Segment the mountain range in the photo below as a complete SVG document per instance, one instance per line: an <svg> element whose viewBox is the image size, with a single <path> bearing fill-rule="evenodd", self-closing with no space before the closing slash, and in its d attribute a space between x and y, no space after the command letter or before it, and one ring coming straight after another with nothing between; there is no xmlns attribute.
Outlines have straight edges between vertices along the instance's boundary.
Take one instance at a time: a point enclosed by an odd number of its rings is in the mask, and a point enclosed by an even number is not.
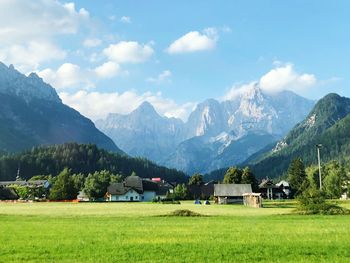
<svg viewBox="0 0 350 263"><path fill-rule="evenodd" d="M109 114L106 119L97 121L96 126L113 140L122 150L131 155L145 157L165 166L179 169L188 173L200 172L204 173L216 169L237 164L245 161L248 157L262 149L267 145L284 137L289 130L309 113L315 103L290 91L285 91L273 94L266 94L257 84L248 88L239 90L235 96L229 100L221 101L210 99L198 104L185 123L179 119L163 117L159 115L151 104L147 102L143 103L135 110L128 115Z"/></svg>
<svg viewBox="0 0 350 263"><path fill-rule="evenodd" d="M322 144L321 153L321 158L323 162L336 159L340 161L347 160L350 153L350 99L336 94L328 94L318 102L306 118L298 124L281 140L276 144L271 145L247 160L244 165L250 165L257 175L262 178L267 176L272 177L281 176L287 169L290 163L293 158L302 158L306 165L317 164L317 157L316 144Z"/></svg>
<svg viewBox="0 0 350 263"><path fill-rule="evenodd" d="M97 129L92 121L85 117L75 110L62 103L54 88L47 84L36 74L32 73L28 76L20 73L11 65L8 67L0 62L0 152L17 152L23 150L29 149L34 146L43 145L61 144L67 142L88 143L95 144L100 147L113 152L122 153L112 140Z"/></svg>

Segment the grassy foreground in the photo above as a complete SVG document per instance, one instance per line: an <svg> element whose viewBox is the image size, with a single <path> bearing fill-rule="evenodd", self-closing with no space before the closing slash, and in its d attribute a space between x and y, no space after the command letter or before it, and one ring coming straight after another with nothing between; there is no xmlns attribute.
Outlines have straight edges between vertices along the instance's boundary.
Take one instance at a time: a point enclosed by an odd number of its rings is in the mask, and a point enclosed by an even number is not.
<svg viewBox="0 0 350 263"><path fill-rule="evenodd" d="M267 208L261 209L247 208L242 206L196 205L189 203L178 205L167 205L144 203L32 203L25 204L14 203L0 203L0 262L156 262L350 262L350 216L308 216L290 215L292 208L290 203L282 203L278 208L274 203L270 203ZM182 217L162 217L177 209L188 209L209 216L188 218Z"/></svg>

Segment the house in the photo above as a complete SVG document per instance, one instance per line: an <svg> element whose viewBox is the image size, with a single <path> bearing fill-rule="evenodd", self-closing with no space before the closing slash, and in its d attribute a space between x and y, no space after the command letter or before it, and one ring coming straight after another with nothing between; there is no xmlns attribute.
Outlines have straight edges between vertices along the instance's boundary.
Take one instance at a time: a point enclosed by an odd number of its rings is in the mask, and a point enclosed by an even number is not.
<svg viewBox="0 0 350 263"><path fill-rule="evenodd" d="M157 197L157 192L159 188L158 184L148 179L143 179L137 176L130 176L126 177L124 181L120 183L116 183L112 184L107 188L106 199L109 201L127 201L131 202L134 201L138 202L143 201L151 201Z"/></svg>
<svg viewBox="0 0 350 263"><path fill-rule="evenodd" d="M284 181L282 181L278 184L274 184L272 180L268 178L267 179L263 179L261 183L259 185L259 189L262 196L264 198L272 200L275 199L282 199L289 198L291 194L291 189L288 182Z"/></svg>
<svg viewBox="0 0 350 263"><path fill-rule="evenodd" d="M284 194L284 198L288 198L287 199L291 198L292 192L292 190L290 186L289 182L288 182L284 180L283 180L276 184L277 188L278 187L282 190Z"/></svg>
<svg viewBox="0 0 350 263"><path fill-rule="evenodd" d="M239 204L243 204L243 194L248 193L252 193L252 189L251 184L215 184L214 187L214 196L216 200L217 203L222 204L232 204L236 203Z"/></svg>
<svg viewBox="0 0 350 263"><path fill-rule="evenodd" d="M166 199L169 194L173 194L174 192L174 185L163 180L158 180L160 181L157 181L158 186L158 190L156 192L156 198L159 200ZM154 181L153 179L152 177L152 181Z"/></svg>

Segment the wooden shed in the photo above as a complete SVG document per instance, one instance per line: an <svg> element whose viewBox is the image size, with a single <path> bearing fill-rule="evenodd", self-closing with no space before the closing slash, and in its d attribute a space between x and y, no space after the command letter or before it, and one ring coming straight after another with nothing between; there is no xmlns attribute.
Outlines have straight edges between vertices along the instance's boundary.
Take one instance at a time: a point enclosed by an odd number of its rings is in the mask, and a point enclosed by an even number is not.
<svg viewBox="0 0 350 263"><path fill-rule="evenodd" d="M251 184L215 184L214 187L214 196L218 204L243 204L243 194L248 193L252 193L252 191Z"/></svg>
<svg viewBox="0 0 350 263"><path fill-rule="evenodd" d="M253 207L256 208L261 208L262 206L262 200L261 193L244 193L243 196L243 202L245 206Z"/></svg>

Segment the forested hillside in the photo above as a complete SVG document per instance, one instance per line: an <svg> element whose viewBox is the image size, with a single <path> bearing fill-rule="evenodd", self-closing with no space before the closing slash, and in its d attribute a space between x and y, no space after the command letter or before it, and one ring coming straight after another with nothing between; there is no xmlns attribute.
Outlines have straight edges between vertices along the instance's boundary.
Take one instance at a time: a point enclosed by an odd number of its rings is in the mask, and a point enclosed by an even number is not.
<svg viewBox="0 0 350 263"><path fill-rule="evenodd" d="M134 172L139 176L145 178L160 177L168 181L175 182L186 182L188 178L184 173L177 170L159 166L145 159L139 158L132 158L124 155L116 154L97 148L97 146L89 144L88 145L71 143L61 145L42 147L36 147L29 151L17 154L3 155L0 159L0 180L15 180L19 168L20 172L20 177L24 179L28 179L35 175L51 175L55 176L59 173L66 167L71 169L72 173L81 173L86 175L96 171L107 170L115 174L119 174L123 176L127 176Z"/></svg>
<svg viewBox="0 0 350 263"><path fill-rule="evenodd" d="M321 157L323 162L333 160L337 160L342 161L349 156L350 150L350 99L342 97L336 94L330 94L319 101L306 120L297 125L273 150L259 156L255 160L251 160L249 164L251 165L252 169L260 178L268 176L273 177L282 175L286 170L291 160L297 157L302 158L306 165L317 164L317 157L316 144L322 144Z"/></svg>

